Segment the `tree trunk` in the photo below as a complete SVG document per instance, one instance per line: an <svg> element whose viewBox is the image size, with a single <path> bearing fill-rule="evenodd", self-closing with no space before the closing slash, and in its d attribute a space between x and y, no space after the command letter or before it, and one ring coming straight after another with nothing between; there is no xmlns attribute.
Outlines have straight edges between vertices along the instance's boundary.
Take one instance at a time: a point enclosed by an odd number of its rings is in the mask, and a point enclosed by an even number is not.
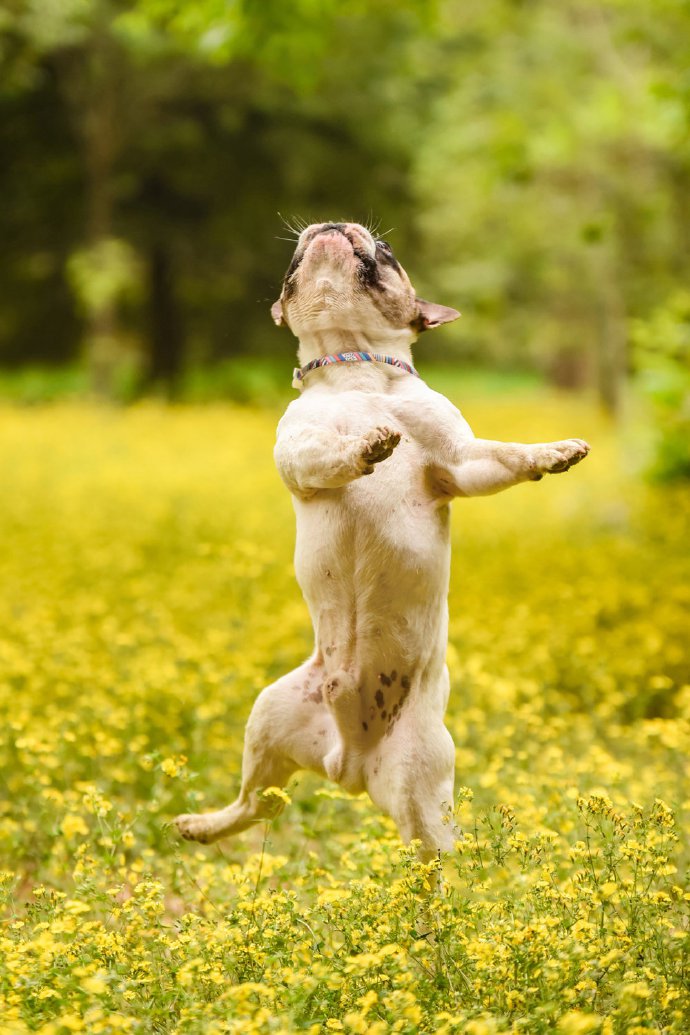
<svg viewBox="0 0 690 1035"><path fill-rule="evenodd" d="M84 66L73 100L77 107L77 123L80 119L79 108L83 116L81 123L86 171L86 227L87 247L97 267L106 260L101 246L113 235L113 206L112 173L118 145L118 121L117 46L110 32L111 11L107 1L98 5L93 28L83 59ZM112 398L115 390L115 381L119 358L119 348L115 292L100 292L98 304L89 307L87 315L86 353L92 391L100 397ZM96 268L93 274L108 279L108 270Z"/></svg>
<svg viewBox="0 0 690 1035"><path fill-rule="evenodd" d="M168 395L173 395L178 385L183 360L184 337L180 313L175 289L173 263L170 250L160 240L152 246L149 255L149 315L150 355L148 379L151 384L164 386Z"/></svg>
<svg viewBox="0 0 690 1035"><path fill-rule="evenodd" d="M616 285L607 284L603 286L598 323L597 374L599 400L605 412L616 418L622 409L624 386L627 372L627 343L624 316L619 292Z"/></svg>
<svg viewBox="0 0 690 1035"><path fill-rule="evenodd" d="M597 388L600 403L605 412L613 417L619 417L623 402L625 384L628 372L627 321L626 308L619 280L619 269L612 243L604 241L593 249L593 273L595 277L592 294L598 301L595 323L595 368Z"/></svg>

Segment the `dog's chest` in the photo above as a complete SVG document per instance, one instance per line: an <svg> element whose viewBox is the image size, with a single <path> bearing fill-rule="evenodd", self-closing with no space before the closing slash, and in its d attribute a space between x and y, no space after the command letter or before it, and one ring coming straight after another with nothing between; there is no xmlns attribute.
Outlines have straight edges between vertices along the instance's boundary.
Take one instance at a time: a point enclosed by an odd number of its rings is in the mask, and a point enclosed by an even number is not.
<svg viewBox="0 0 690 1035"><path fill-rule="evenodd" d="M400 643L407 637L413 650L427 608L438 608L447 592L450 548L447 508L437 507L427 486L424 454L417 443L405 435L391 457L375 467L375 472L341 489L325 491L308 501L296 500L297 536L295 559L296 573L321 639L341 644L355 638L360 645L367 643L376 650L377 639L384 654L387 650L383 641L392 634Z"/></svg>

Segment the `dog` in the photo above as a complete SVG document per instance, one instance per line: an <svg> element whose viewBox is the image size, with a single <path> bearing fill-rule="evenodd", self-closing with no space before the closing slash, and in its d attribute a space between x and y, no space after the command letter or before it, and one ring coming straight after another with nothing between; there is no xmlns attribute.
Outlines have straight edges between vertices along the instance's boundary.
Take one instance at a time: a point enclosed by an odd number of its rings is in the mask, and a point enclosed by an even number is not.
<svg viewBox="0 0 690 1035"><path fill-rule="evenodd" d="M184 839L207 843L236 833L275 813L275 796L261 794L268 787L282 787L297 769L312 770L353 793L367 792L374 803L394 820L404 841L419 840L422 860L452 848L457 834L448 818L453 801L455 748L444 719L450 689L446 662L450 552L450 502L457 497L483 496L569 469L587 455L590 446L579 438L533 445L477 439L456 407L426 385L412 365L411 347L419 334L453 321L460 315L455 309L420 300L388 244L357 223L328 223L310 225L301 233L279 297L271 311L276 325L286 325L299 340L298 398L289 405L278 426L275 459L280 475L293 496L297 529L295 570L314 625L315 647L310 659L260 692L247 722L240 794L235 802L215 812L177 816L175 824Z"/></svg>

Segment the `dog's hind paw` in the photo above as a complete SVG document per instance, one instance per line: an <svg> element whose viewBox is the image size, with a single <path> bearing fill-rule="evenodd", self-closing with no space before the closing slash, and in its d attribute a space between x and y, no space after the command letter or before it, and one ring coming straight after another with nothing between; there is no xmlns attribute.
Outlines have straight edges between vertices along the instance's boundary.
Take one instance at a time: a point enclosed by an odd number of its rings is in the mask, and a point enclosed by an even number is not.
<svg viewBox="0 0 690 1035"><path fill-rule="evenodd" d="M215 825L206 814L183 814L175 817L173 822L182 838L186 840L207 844L215 840L218 835L215 829Z"/></svg>

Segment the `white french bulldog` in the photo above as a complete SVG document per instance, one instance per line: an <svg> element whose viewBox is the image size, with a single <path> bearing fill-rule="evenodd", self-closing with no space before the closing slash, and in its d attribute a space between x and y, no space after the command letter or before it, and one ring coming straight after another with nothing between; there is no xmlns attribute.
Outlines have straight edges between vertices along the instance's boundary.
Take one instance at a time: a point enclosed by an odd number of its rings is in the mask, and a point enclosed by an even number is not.
<svg viewBox="0 0 690 1035"><path fill-rule="evenodd" d="M419 300L389 246L356 223L326 223L309 226L301 233L278 300L271 309L276 324L286 324L299 340L298 396L279 423L275 457L280 474L293 496L297 522L295 569L313 621L316 647L309 660L259 693L246 728L241 792L235 802L215 812L177 816L175 823L184 838L207 843L233 834L274 813L276 797L262 796L262 788L284 785L295 769L309 769L356 793L366 790L374 802L394 819L404 840L420 839L424 859L452 847L456 833L447 816L453 800L454 744L443 722L450 688L446 663L450 551L449 504L454 497L485 495L568 469L586 456L590 447L580 439L532 445L476 439L458 409L422 381L412 366L410 347L420 332L458 318L456 310Z"/></svg>

